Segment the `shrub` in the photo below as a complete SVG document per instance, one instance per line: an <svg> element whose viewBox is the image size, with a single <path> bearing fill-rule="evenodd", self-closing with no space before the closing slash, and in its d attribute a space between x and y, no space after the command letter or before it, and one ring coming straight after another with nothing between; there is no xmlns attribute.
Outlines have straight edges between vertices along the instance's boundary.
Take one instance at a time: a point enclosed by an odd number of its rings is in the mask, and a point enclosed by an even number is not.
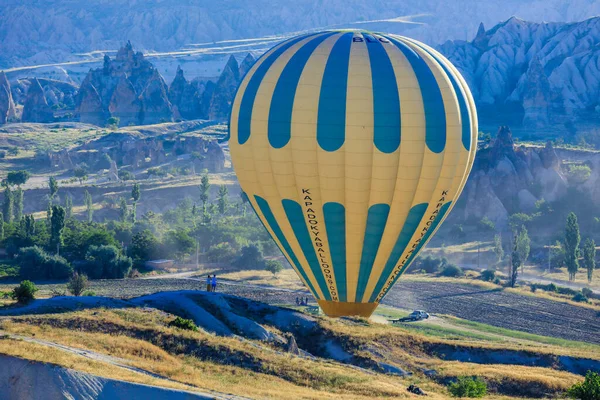
<svg viewBox="0 0 600 400"><path fill-rule="evenodd" d="M440 273L441 276L448 277L460 277L464 275L464 273L462 269L454 264L447 264Z"/></svg>
<svg viewBox="0 0 600 400"><path fill-rule="evenodd" d="M573 296L572 300L578 302L588 302L588 299L583 293L579 292Z"/></svg>
<svg viewBox="0 0 600 400"><path fill-rule="evenodd" d="M236 253L232 246L227 242L212 245L208 250L206 254L209 262L228 262L232 261L235 257Z"/></svg>
<svg viewBox="0 0 600 400"><path fill-rule="evenodd" d="M481 228L484 232L486 231L490 232L494 232L496 227L495 226L494 222L492 221L487 217L483 217L480 221L479 223Z"/></svg>
<svg viewBox="0 0 600 400"><path fill-rule="evenodd" d="M175 319L168 324L168 326L186 330L197 331L198 331L198 327L195 324L193 320L189 319L185 319L180 317L176 317Z"/></svg>
<svg viewBox="0 0 600 400"><path fill-rule="evenodd" d="M488 269L481 271L481 279L485 281L494 281L496 277L496 272L493 270L486 270Z"/></svg>
<svg viewBox="0 0 600 400"><path fill-rule="evenodd" d="M427 273L437 273L447 264L447 260L444 258L437 258L430 256L426 256L417 260L415 267L422 270Z"/></svg>
<svg viewBox="0 0 600 400"><path fill-rule="evenodd" d="M86 275L75 272L69 281L67 285L67 289L75 296L80 296L88 285L88 279Z"/></svg>
<svg viewBox="0 0 600 400"><path fill-rule="evenodd" d="M241 268L250 269L258 269L264 266L264 262L262 253L258 247L254 244L250 244L250 245L242 247L240 257L235 261L234 265Z"/></svg>
<svg viewBox="0 0 600 400"><path fill-rule="evenodd" d="M133 173L129 171L125 170L120 170L119 169L118 174L119 179L124 180L135 180L135 177Z"/></svg>
<svg viewBox="0 0 600 400"><path fill-rule="evenodd" d="M466 377L459 377L457 382L451 383L448 388L449 391L453 397L460 397L479 398L484 397L487 393L487 384L482 380L478 378Z"/></svg>
<svg viewBox="0 0 600 400"><path fill-rule="evenodd" d="M59 256L53 256L49 255L38 246L32 246L30 247L25 247L19 250L17 261L20 266L20 276L24 279L66 279L73 273L73 269L65 259Z"/></svg>
<svg viewBox="0 0 600 400"><path fill-rule="evenodd" d="M600 374L594 372L588 371L585 378L584 382L574 384L567 392L568 396L572 398L583 400L596 400L600 399Z"/></svg>
<svg viewBox="0 0 600 400"><path fill-rule="evenodd" d="M581 292L584 296L588 298L592 298L594 297L594 293L591 289L587 288L583 288L582 287Z"/></svg>
<svg viewBox="0 0 600 400"><path fill-rule="evenodd" d="M592 172L590 166L584 164L582 165L568 164L566 173L568 180L574 183L579 184L583 183L588 180Z"/></svg>
<svg viewBox="0 0 600 400"><path fill-rule="evenodd" d="M98 279L102 278L111 279L121 279L127 277L132 267L132 260L130 257L122 256L117 248L112 245L103 245L99 246L90 246L86 256L86 261L79 269L92 279Z"/></svg>
<svg viewBox="0 0 600 400"><path fill-rule="evenodd" d="M35 294L38 290L34 283L28 280L25 280L20 283L20 285L14 288L11 297L16 300L20 303L27 303L35 298Z"/></svg>
<svg viewBox="0 0 600 400"><path fill-rule="evenodd" d="M93 291L89 290L82 293L82 296L96 296L96 293Z"/></svg>
<svg viewBox="0 0 600 400"><path fill-rule="evenodd" d="M276 260L266 260L265 265L265 270L270 272L274 275L275 275L283 270L283 266L282 266L281 262L280 262Z"/></svg>

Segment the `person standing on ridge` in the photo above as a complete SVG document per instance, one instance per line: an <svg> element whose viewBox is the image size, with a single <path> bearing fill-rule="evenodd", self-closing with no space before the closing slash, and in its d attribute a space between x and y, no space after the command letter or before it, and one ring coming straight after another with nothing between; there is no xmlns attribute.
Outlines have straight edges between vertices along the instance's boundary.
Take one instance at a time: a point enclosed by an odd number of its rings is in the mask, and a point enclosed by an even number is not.
<svg viewBox="0 0 600 400"><path fill-rule="evenodd" d="M207 292L211 292L211 278L210 273L207 277L206 282L206 288Z"/></svg>
<svg viewBox="0 0 600 400"><path fill-rule="evenodd" d="M212 288L212 292L216 292L217 280L217 279L216 275L213 275L211 284Z"/></svg>

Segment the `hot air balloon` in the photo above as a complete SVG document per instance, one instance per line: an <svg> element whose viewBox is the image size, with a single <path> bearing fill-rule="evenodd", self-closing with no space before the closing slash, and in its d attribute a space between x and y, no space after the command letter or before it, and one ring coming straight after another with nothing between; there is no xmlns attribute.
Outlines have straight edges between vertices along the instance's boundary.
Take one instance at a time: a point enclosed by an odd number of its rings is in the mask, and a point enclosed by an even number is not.
<svg viewBox="0 0 600 400"><path fill-rule="evenodd" d="M436 50L406 37L355 30L333 30L297 36L278 44L258 59L242 81L234 100L230 118L229 143L232 162L242 189L265 227L325 313L330 316L358 315L368 317L445 219L462 190L473 163L476 149L477 121L475 105L467 84L455 67Z"/></svg>

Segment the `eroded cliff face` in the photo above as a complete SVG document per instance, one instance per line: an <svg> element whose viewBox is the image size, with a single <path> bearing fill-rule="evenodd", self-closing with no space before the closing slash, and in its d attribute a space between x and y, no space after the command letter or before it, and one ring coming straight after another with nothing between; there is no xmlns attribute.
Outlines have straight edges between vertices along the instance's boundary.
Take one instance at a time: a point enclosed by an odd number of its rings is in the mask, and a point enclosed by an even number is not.
<svg viewBox="0 0 600 400"><path fill-rule="evenodd" d="M495 139L488 145L478 151L473 169L461 198L460 215L466 220L486 217L493 221L500 228L506 227L510 215L521 212L528 213L535 211L537 201L543 199L549 202L558 201L565 195L570 184L563 170L563 163L550 142L544 147L533 147L515 146L510 128L503 126L499 130ZM595 155L600 164L600 154ZM598 175L599 169L594 174Z"/></svg>
<svg viewBox="0 0 600 400"><path fill-rule="evenodd" d="M91 123L104 126L110 117L119 117L121 126L132 125L151 124L171 121L173 117L173 109L168 97L168 87L160 74L141 52L134 52L132 45L128 43L118 51L114 60L105 55L103 67L90 71L83 82L77 96L76 109L81 122Z"/></svg>
<svg viewBox="0 0 600 400"><path fill-rule="evenodd" d="M144 133L141 131L114 132L76 147L47 153L48 167L62 169L71 169L80 164L85 163L93 172L108 168L110 180L117 180L117 167L126 167L132 170L157 166L171 162L177 162L196 171L206 169L211 172L222 172L225 168L225 154L217 142L217 138L205 135L182 135L178 133L151 133L147 128ZM180 126L182 130L186 130L186 124L193 126L198 123L194 121L174 125ZM106 165L105 158L106 153L110 158L112 164Z"/></svg>
<svg viewBox="0 0 600 400"><path fill-rule="evenodd" d="M12 95L11 90L11 86L5 74L2 70L0 73L0 124L4 124L9 120L15 117L15 106Z"/></svg>
<svg viewBox="0 0 600 400"><path fill-rule="evenodd" d="M482 25L473 41L449 41L439 46L439 50L453 62L465 77L485 120L487 111L496 112L501 108L518 115L518 121L528 128L538 128L551 126L556 123L565 123L581 118L592 119L600 117L597 107L600 103L600 16L573 23L534 23L513 17L487 31Z"/></svg>
<svg viewBox="0 0 600 400"><path fill-rule="evenodd" d="M53 112L47 101L42 87L37 79L33 79L30 84L24 104L22 116L22 122L37 122L41 123L52 122L54 118Z"/></svg>
<svg viewBox="0 0 600 400"><path fill-rule="evenodd" d="M169 89L169 99L173 106L175 119L207 119L221 121L227 121L231 107L237 88L246 72L251 68L255 61L252 55L248 54L239 65L235 57L231 56L216 82L196 79L189 81L185 78L183 71L179 66L175 77Z"/></svg>

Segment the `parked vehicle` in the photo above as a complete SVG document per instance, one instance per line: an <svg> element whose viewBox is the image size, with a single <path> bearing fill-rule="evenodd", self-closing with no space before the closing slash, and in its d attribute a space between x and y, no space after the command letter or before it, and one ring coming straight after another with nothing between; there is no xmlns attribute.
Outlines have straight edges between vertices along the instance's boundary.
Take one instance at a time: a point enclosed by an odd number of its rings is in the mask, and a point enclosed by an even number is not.
<svg viewBox="0 0 600 400"><path fill-rule="evenodd" d="M417 321L429 318L429 314L426 312L422 310L415 310L410 314L406 317L395 320L392 322L410 322Z"/></svg>

